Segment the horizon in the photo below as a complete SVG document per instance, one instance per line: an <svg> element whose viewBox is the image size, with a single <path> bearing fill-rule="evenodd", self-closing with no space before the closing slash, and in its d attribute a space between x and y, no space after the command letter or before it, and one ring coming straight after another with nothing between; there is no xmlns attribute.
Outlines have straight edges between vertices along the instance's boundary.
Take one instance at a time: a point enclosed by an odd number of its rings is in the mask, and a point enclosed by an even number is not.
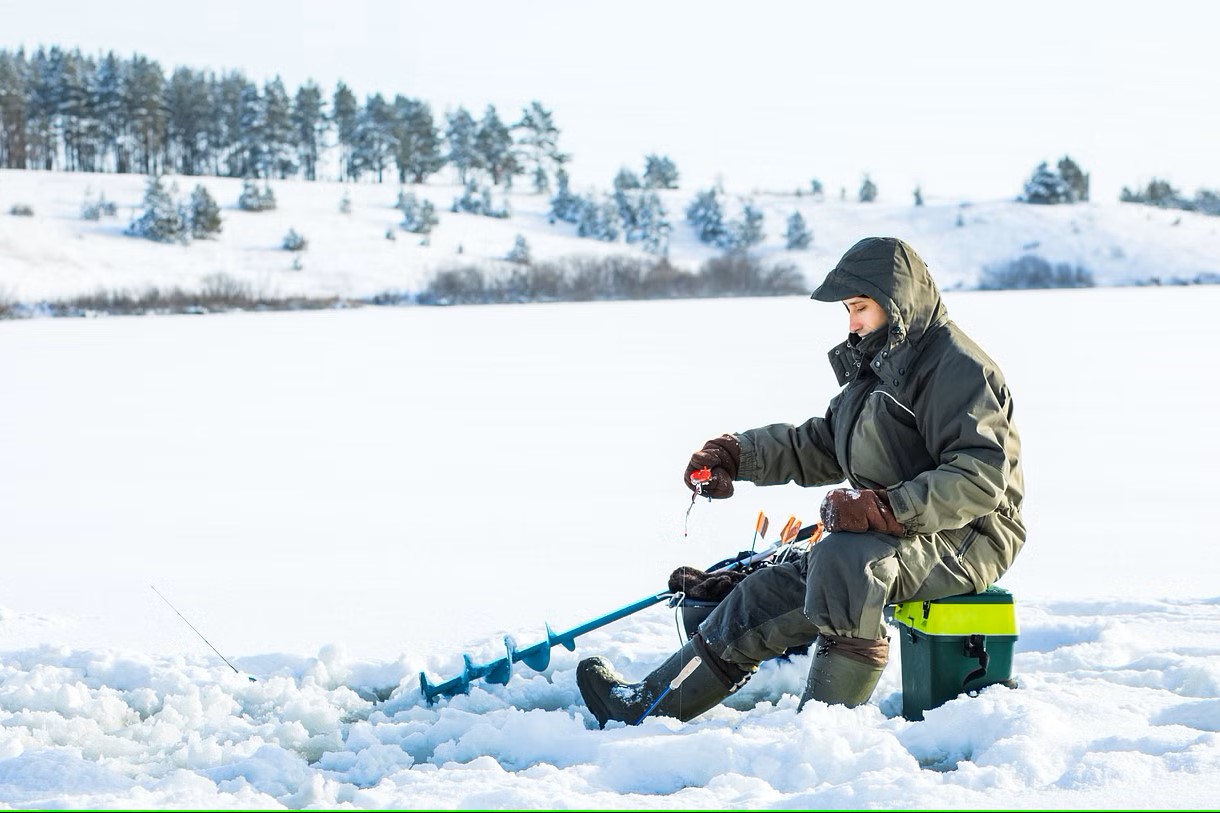
<svg viewBox="0 0 1220 813"><path fill-rule="evenodd" d="M756 191L805 189L816 176L832 196L842 187L853 197L865 173L879 186L880 201L906 202L917 184L929 200L1015 198L1037 164L1070 156L1091 176L1093 200L1116 200L1120 190L1163 177L1188 196L1201 188L1220 188L1220 157L1211 146L1220 125L1220 108L1197 101L1220 97L1220 79L1207 63L1209 25L1180 25L1198 10L1184 3L1160 4L1154 12L1132 2L1109 7L1101 31L1096 14L1084 8L1037 3L996 25L965 3L950 3L932 24L921 11L887 3L835 9L766 2L746 18L735 17L729 3L652 7L635 0L616 4L614 16L551 2L533 3L534 16L481 1L442 6L362 0L341 27L332 8L315 0L250 6L216 0L185 28L166 26L151 0L122 0L105 8L74 1L52 20L32 9L10 8L0 48L34 50L41 46L145 56L158 62L167 75L180 65L197 70L240 71L260 85L278 75L290 89L315 80L328 97L342 80L362 99L371 93L402 94L430 102L437 118L461 105L476 115L492 103L507 122L534 98L554 113L575 187L608 187L620 166L640 171L646 153L667 154L677 163L683 188L694 190L721 180L727 188ZM618 56L639 41L641 29L662 44L634 60ZM600 33L596 39L573 35L594 25ZM455 59L454 37L464 45Z"/></svg>

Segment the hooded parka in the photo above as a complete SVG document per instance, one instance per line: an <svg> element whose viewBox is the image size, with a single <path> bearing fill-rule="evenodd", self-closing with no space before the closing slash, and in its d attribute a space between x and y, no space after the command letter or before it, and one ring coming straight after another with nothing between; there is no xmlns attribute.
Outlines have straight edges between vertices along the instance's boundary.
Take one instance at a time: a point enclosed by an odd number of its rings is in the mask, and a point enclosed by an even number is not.
<svg viewBox="0 0 1220 813"><path fill-rule="evenodd" d="M712 652L745 669L823 635L874 640L887 637L883 608L898 601L935 599L985 589L1008 569L1026 539L1020 511L1024 488L1012 400L999 367L951 321L927 267L910 246L893 238L868 238L849 250L812 297L832 303L864 294L882 305L889 324L861 338L854 335L828 353L841 388L824 414L800 425L778 424L736 433L741 449L737 479L765 486L793 482L806 487L848 483L860 489L885 490L905 534L899 537L877 532L828 534L800 560L760 570L747 578L710 614L700 629Z"/></svg>
<svg viewBox="0 0 1220 813"><path fill-rule="evenodd" d="M737 478L763 485L793 482L807 487L849 482L854 488L886 489L896 517L911 537L942 532L956 540L956 554L979 592L1005 573L1026 538L1020 511L1024 490L1018 433L1013 423L1013 403L1003 376L995 362L950 320L938 290L921 258L905 242L890 238L868 238L850 248L812 297L830 303L863 294L877 301L888 314L888 325L861 339L853 336L829 352L830 363L843 389L831 402L825 415L796 426L778 424L739 433L742 454Z"/></svg>

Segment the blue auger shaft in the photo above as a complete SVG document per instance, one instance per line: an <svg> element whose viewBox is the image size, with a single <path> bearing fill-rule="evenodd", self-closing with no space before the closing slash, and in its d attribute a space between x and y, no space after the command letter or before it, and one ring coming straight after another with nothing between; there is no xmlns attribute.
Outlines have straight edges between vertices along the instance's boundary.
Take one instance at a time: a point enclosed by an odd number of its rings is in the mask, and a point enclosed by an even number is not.
<svg viewBox="0 0 1220 813"><path fill-rule="evenodd" d="M542 671L549 663L550 649L557 645L562 645L571 652L575 649L575 638L666 600L671 595L668 591L649 596L559 633L553 632L547 624L547 639L518 650L511 642L507 642L509 650L506 656L484 664L474 664L468 656L464 656L465 665L462 674L436 685L429 683L424 672L420 673L421 690L429 704L438 696L450 696L467 692L474 679L485 678L497 683L506 683L510 674L512 664L524 661L537 671Z"/></svg>
<svg viewBox="0 0 1220 813"><path fill-rule="evenodd" d="M667 591L649 596L559 633L553 631L546 625L547 639L519 649L510 639L506 639L507 655L483 664L475 664L468 655L463 655L464 665L462 674L436 685L429 683L424 672L420 673L421 691L429 704L437 697L467 693L473 680L483 679L496 684L506 684L510 678L513 664L523 662L536 671L544 671L549 664L551 649L558 644L574 652L576 637L592 631L670 598L673 594ZM744 568L775 554L784 544L778 541L770 547L747 557L716 567L710 570ZM817 529L817 525L802 529L793 541L808 539Z"/></svg>

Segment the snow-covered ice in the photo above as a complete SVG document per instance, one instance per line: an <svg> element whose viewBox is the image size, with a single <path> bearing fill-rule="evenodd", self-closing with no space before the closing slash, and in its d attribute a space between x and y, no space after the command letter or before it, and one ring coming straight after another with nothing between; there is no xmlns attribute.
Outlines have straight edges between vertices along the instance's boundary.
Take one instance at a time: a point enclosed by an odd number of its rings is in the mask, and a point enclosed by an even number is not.
<svg viewBox="0 0 1220 813"><path fill-rule="evenodd" d="M5 566L0 574L0 803L17 807L963 807L1216 807L1220 770L1220 614L1208 489L1220 451L1210 356L1220 341L1218 286L1037 292L947 292L949 311L1002 365L1013 389L1026 457L1030 543L1003 583L1016 595L1021 632L1013 661L1021 689L992 688L933 710L919 724L902 720L897 656L869 705L853 710L815 705L795 713L808 659L769 663L731 702L686 725L666 718L600 732L578 697L574 667L581 657L603 653L632 678L642 676L677 646L674 614L662 605L579 639L575 653L559 648L542 674L519 664L505 687L476 683L469 695L425 705L417 673L441 680L461 672L463 651L480 660L501 656L504 634L524 644L597 615L659 590L676 565L705 566L747 545L760 508L779 526L790 513L813 519L823 489L740 487L733 500L695 505L688 539L681 535L689 494L678 480L690 452L709 436L820 412L835 388L824 354L845 332L841 310L803 297L83 319L0 321L0 445L7 461L0 474ZM235 674L149 588L155 585L241 672ZM934 268L948 264L912 238Z"/></svg>

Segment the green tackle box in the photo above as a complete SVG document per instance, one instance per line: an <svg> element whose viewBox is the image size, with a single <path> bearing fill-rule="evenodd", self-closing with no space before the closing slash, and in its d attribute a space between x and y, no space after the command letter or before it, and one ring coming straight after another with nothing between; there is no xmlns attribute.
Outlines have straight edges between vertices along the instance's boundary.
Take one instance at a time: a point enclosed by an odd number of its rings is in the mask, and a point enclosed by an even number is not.
<svg viewBox="0 0 1220 813"><path fill-rule="evenodd" d="M922 720L924 713L964 693L972 694L989 685L1003 684L1013 688L1012 671L1013 647L1019 635L1013 598L1007 590L993 585L980 594L954 596L936 600L903 602L892 607L892 619L901 626L902 714L907 720Z"/></svg>

